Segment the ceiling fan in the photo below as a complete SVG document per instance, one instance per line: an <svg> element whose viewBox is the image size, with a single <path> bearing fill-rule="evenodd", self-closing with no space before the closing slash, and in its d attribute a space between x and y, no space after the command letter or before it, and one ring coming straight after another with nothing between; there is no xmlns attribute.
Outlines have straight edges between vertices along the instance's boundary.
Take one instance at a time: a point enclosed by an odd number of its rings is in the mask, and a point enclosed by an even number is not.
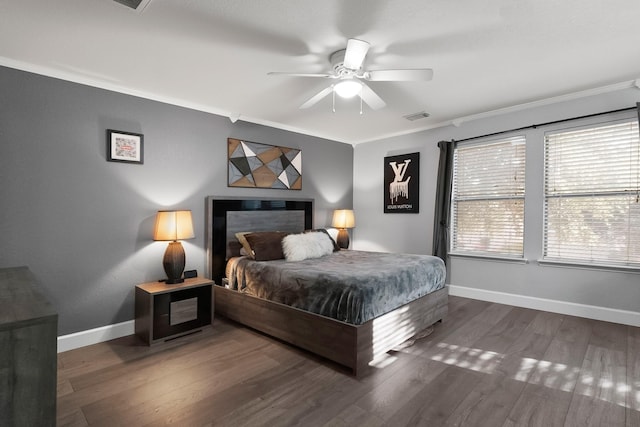
<svg viewBox="0 0 640 427"><path fill-rule="evenodd" d="M318 77L339 80L313 96L298 108L303 109L309 108L330 94L334 96L333 105L333 110L335 113L335 95L345 98L351 98L359 94L361 101L361 114L363 101L374 110L382 109L386 104L365 82L370 81L430 81L433 76L433 69L402 69L368 70L361 69L370 46L368 42L353 38L348 40L346 48L332 53L329 58L333 70L328 73L313 74L309 73L272 72L268 75L281 75L301 77Z"/></svg>

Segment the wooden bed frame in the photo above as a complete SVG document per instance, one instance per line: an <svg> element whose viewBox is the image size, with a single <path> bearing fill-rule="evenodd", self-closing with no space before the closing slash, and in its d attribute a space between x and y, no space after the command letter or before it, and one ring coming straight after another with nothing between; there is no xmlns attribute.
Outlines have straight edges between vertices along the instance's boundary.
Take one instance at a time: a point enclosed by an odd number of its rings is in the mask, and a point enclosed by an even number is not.
<svg viewBox="0 0 640 427"><path fill-rule="evenodd" d="M448 310L448 288L443 288L360 325L353 325L218 286L214 286L215 315L220 315L350 368L355 376L361 376L367 371L371 362L427 327L443 319ZM298 216L304 219L304 224L293 225L289 231L299 231L312 228L313 201L308 199L287 200L275 199L237 199L209 197L207 201L207 243L209 276L220 286L224 275L224 265L229 254L229 244L235 239L234 234L238 231L263 231L274 230L272 212L298 211ZM248 211L265 211L269 214L248 215L250 223L235 224L234 214Z"/></svg>

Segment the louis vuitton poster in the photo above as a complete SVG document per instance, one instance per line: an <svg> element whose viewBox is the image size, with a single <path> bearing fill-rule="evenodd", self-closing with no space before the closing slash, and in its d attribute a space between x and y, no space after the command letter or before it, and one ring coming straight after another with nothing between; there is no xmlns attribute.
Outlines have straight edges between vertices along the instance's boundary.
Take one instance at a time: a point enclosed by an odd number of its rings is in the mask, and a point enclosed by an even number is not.
<svg viewBox="0 0 640 427"><path fill-rule="evenodd" d="M409 154L385 157L384 162L384 213L419 213L419 153L411 153Z"/></svg>

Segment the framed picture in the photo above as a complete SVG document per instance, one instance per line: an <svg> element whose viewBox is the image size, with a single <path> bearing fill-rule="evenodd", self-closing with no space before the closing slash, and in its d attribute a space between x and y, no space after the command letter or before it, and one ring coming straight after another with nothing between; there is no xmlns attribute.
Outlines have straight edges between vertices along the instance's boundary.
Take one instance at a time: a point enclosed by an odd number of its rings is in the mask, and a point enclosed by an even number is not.
<svg viewBox="0 0 640 427"><path fill-rule="evenodd" d="M275 189L302 190L302 153L300 149L269 145L232 138L228 138L228 187L268 188Z"/></svg>
<svg viewBox="0 0 640 427"><path fill-rule="evenodd" d="M385 157L384 160L384 213L419 213L419 152L402 155Z"/></svg>
<svg viewBox="0 0 640 427"><path fill-rule="evenodd" d="M107 161L143 164L143 135L141 134L119 131L108 129L107 132Z"/></svg>

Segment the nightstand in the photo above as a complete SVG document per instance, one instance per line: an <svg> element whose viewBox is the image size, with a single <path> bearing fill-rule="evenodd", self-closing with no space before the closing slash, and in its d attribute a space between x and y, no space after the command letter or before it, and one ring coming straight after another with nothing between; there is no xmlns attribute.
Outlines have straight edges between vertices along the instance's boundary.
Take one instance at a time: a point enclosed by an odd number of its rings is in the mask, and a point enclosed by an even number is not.
<svg viewBox="0 0 640 427"><path fill-rule="evenodd" d="M135 291L135 333L146 343L150 345L200 331L205 327L209 326L213 323L214 310L212 286L216 283L209 279L198 277L197 278L185 279L184 283L168 285L162 282L153 282L137 285Z"/></svg>

